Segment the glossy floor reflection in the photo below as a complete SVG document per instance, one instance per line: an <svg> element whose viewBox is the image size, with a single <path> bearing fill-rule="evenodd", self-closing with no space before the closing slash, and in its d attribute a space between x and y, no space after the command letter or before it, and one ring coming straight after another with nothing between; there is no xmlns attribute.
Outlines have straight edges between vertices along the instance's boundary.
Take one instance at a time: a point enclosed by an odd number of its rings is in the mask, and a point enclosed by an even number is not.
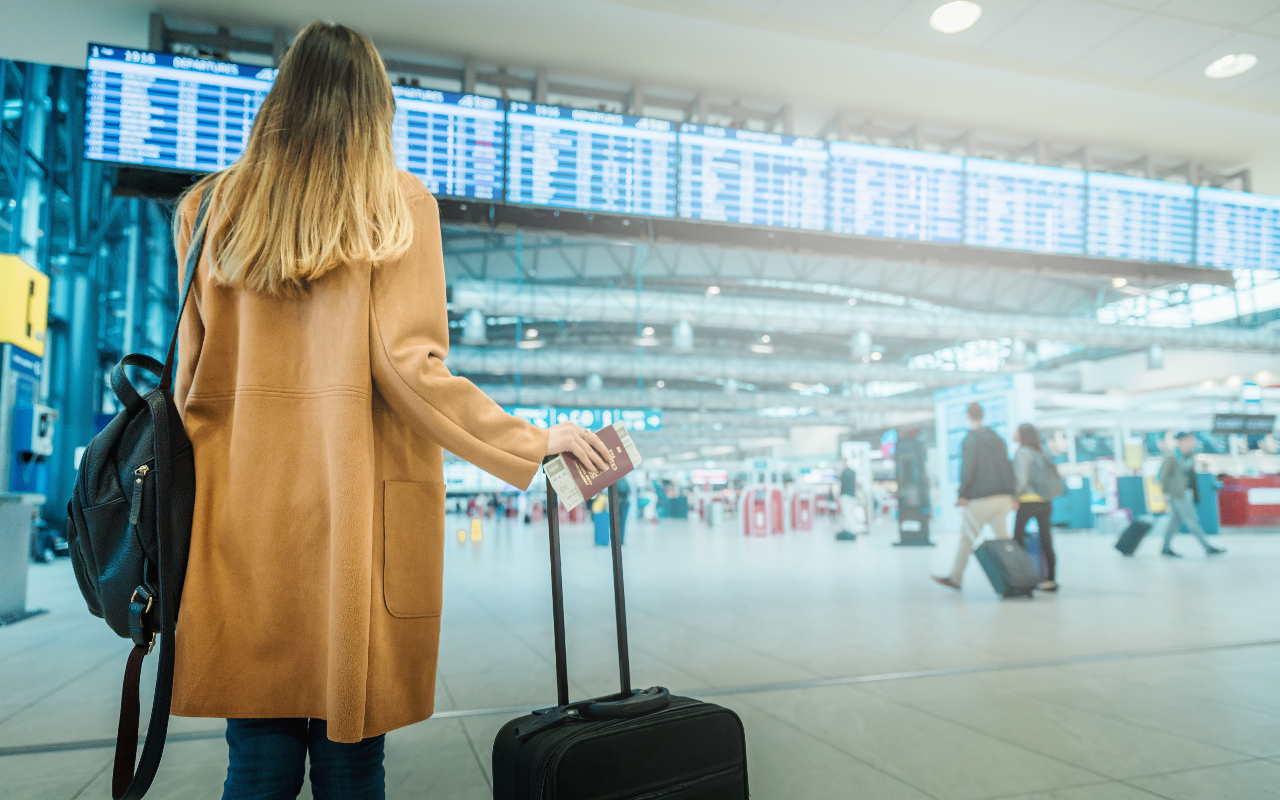
<svg viewBox="0 0 1280 800"><path fill-rule="evenodd" d="M634 682L708 698L738 710L747 727L754 798L896 798L1082 800L1280 798L1280 581L1280 534L1227 534L1220 539L1232 552L1216 560L1203 559L1191 541L1177 543L1187 559L1164 560L1151 540L1130 560L1110 550L1110 536L1059 534L1059 594L1000 602L974 562L960 594L933 585L926 576L946 570L956 537L941 534L937 549L894 548L888 529L852 543L834 541L827 521L812 532L756 540L740 537L732 519L717 531L692 522L630 523L625 556ZM487 521L482 542L454 538L466 520L450 519L438 710L450 714L391 734L387 745L389 798L484 798L489 796L488 751L496 730L516 712L474 712L552 702L554 691L546 530L509 521ZM108 797L110 751L92 744L113 737L120 679L127 647L84 610L66 561L32 568L30 605L50 609L50 614L0 630L0 798L65 800ZM576 697L616 690L613 614L608 550L593 546L588 525L564 527L571 686ZM154 798L219 798L226 757L218 721L175 718Z"/></svg>

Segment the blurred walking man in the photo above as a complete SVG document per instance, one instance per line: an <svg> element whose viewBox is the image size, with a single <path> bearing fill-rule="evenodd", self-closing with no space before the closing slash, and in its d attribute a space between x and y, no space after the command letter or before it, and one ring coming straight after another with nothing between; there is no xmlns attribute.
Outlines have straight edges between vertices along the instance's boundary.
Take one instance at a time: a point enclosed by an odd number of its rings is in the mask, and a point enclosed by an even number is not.
<svg viewBox="0 0 1280 800"><path fill-rule="evenodd" d="M1180 432L1176 438L1176 447L1165 456L1159 474L1159 481L1170 506L1161 554L1171 557L1181 557L1171 547L1172 538L1185 525L1204 548L1207 555L1211 556L1226 553L1225 549L1218 548L1210 544L1199 521L1196 506L1198 498L1193 452L1197 441L1192 432Z"/></svg>
<svg viewBox="0 0 1280 800"><path fill-rule="evenodd" d="M962 531L951 575L945 577L931 576L938 584L960 590L962 577L975 543L986 525L990 525L996 538L1009 539L1006 523L1008 512L1017 507L1014 499L1015 481L1006 443L997 433L982 424L984 411L977 402L969 404L967 415L971 430L963 440L960 482L957 505L961 507Z"/></svg>

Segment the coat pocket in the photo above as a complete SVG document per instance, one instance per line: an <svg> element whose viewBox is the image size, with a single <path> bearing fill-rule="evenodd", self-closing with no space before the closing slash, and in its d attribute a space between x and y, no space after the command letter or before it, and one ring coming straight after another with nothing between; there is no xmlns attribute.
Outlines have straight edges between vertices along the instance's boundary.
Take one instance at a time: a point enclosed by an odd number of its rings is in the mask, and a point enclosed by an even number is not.
<svg viewBox="0 0 1280 800"><path fill-rule="evenodd" d="M384 542L384 598L388 610L394 617L407 618L439 616L442 609L445 486L437 483L397 482L384 482L383 514Z"/></svg>

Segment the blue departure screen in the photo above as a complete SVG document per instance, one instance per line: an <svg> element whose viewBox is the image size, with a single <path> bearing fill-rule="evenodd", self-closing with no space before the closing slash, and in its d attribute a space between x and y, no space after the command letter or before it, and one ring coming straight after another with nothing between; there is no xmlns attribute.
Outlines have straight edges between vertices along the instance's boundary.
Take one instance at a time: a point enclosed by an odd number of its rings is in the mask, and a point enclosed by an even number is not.
<svg viewBox="0 0 1280 800"><path fill-rule="evenodd" d="M824 141L769 133L686 123L680 128L680 173L679 216L694 219L821 230L827 227L827 149Z"/></svg>
<svg viewBox="0 0 1280 800"><path fill-rule="evenodd" d="M970 158L966 160L966 211L965 244L1068 254L1084 253L1085 172L1025 164Z"/></svg>
<svg viewBox="0 0 1280 800"><path fill-rule="evenodd" d="M1189 185L1101 173L1089 173L1087 178L1088 194L1088 222L1087 251L1089 255L1138 260L1151 260L1186 263L1194 259L1195 223L1195 188Z"/></svg>
<svg viewBox="0 0 1280 800"><path fill-rule="evenodd" d="M395 85L396 109L392 134L397 166L418 176L433 194L496 200L502 197L503 171L504 112L500 101L494 98Z"/></svg>
<svg viewBox="0 0 1280 800"><path fill-rule="evenodd" d="M845 142L830 142L829 147L831 230L841 233L919 240L960 243L963 238L964 214L964 158L957 156Z"/></svg>
<svg viewBox="0 0 1280 800"><path fill-rule="evenodd" d="M1201 186L1197 191L1197 263L1208 266L1247 269L1280 269L1280 198Z"/></svg>
<svg viewBox="0 0 1280 800"><path fill-rule="evenodd" d="M675 122L590 110L512 101L508 106L509 147L507 201L577 209L668 216L675 214L676 184L676 141Z"/></svg>
<svg viewBox="0 0 1280 800"><path fill-rule="evenodd" d="M244 149L253 120L274 79L274 69L93 44L89 46L85 138L86 158L197 171L217 171L236 161Z"/></svg>

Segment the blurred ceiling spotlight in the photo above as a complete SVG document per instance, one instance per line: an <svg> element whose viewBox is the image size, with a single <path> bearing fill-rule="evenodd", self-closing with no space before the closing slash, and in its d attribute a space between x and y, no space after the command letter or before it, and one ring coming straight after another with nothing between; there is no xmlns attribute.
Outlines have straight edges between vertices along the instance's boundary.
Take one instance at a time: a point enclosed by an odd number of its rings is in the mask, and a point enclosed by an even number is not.
<svg viewBox="0 0 1280 800"><path fill-rule="evenodd" d="M738 386L736 379L732 378L726 378L723 385L725 393L730 394L737 392Z"/></svg>
<svg viewBox="0 0 1280 800"><path fill-rule="evenodd" d="M771 337L767 334L763 334L760 338L760 342L767 344L771 342Z"/></svg>
<svg viewBox="0 0 1280 800"><path fill-rule="evenodd" d="M571 392L577 389L577 385L576 381L572 378L567 378L563 383L561 387L563 391Z"/></svg>
<svg viewBox="0 0 1280 800"><path fill-rule="evenodd" d="M1111 284L1115 289L1119 289L1123 288L1128 285L1127 279L1123 277L1116 277L1112 279Z"/></svg>
<svg viewBox="0 0 1280 800"><path fill-rule="evenodd" d="M791 389L797 391L804 391L810 388L809 384L805 384L797 382L793 382L789 385Z"/></svg>
<svg viewBox="0 0 1280 800"><path fill-rule="evenodd" d="M659 340L650 334L647 334L634 340L635 344L642 347L650 347L659 345Z"/></svg>
<svg viewBox="0 0 1280 800"><path fill-rule="evenodd" d="M470 345L482 345L487 343L487 335L486 322L483 312L479 309L470 309L466 314L463 321L463 330L462 343Z"/></svg>
<svg viewBox="0 0 1280 800"><path fill-rule="evenodd" d="M882 359L883 355L880 351L873 351L870 355L870 360L877 361Z"/></svg>
<svg viewBox="0 0 1280 800"><path fill-rule="evenodd" d="M590 373L586 379L586 385L589 390L600 390L603 385L602 376L598 373Z"/></svg>
<svg viewBox="0 0 1280 800"><path fill-rule="evenodd" d="M525 349L529 350L542 348L546 345L546 341L542 339L526 339L517 343L517 347L520 349Z"/></svg>
<svg viewBox="0 0 1280 800"><path fill-rule="evenodd" d="M675 350L685 352L694 350L694 335L692 325L686 320L680 320L673 326L672 333L672 345Z"/></svg>
<svg viewBox="0 0 1280 800"><path fill-rule="evenodd" d="M1209 390L1213 389L1216 385L1213 380L1203 380L1200 385L1202 389Z"/></svg>
<svg viewBox="0 0 1280 800"><path fill-rule="evenodd" d="M665 386L665 381L661 380L656 381L656 386L659 388L664 388Z"/></svg>
<svg viewBox="0 0 1280 800"><path fill-rule="evenodd" d="M532 328L528 328L525 333L525 337L529 339L536 339L540 333L536 329Z"/></svg>
<svg viewBox="0 0 1280 800"><path fill-rule="evenodd" d="M655 330L652 326L647 326L643 328L643 336L648 337L653 337L655 334Z"/></svg>
<svg viewBox="0 0 1280 800"><path fill-rule="evenodd" d="M847 300L848 305L852 306L857 304L858 301L857 298L851 297Z"/></svg>
<svg viewBox="0 0 1280 800"><path fill-rule="evenodd" d="M1228 377L1225 383L1229 388L1236 389L1241 387L1244 383L1240 375L1233 375Z"/></svg>
<svg viewBox="0 0 1280 800"><path fill-rule="evenodd" d="M1205 68L1204 73L1208 78L1219 79L1233 77L1241 74L1253 68L1258 62L1257 56L1250 53L1238 53L1224 56L1215 60Z"/></svg>
<svg viewBox="0 0 1280 800"><path fill-rule="evenodd" d="M930 17L929 23L934 30L948 34L960 32L969 28L976 23L982 14L982 10L979 4L965 0L957 0L945 4L937 8Z"/></svg>
<svg viewBox="0 0 1280 800"><path fill-rule="evenodd" d="M775 350L771 344L761 343L753 343L750 348L752 352L763 354L769 354Z"/></svg>
<svg viewBox="0 0 1280 800"><path fill-rule="evenodd" d="M721 291L719 286L713 286L715 285L707 287L706 294L709 296L714 296L719 295Z"/></svg>
<svg viewBox="0 0 1280 800"><path fill-rule="evenodd" d="M1268 386L1273 382L1274 378L1273 374L1269 371L1263 370L1255 374L1255 382L1261 386Z"/></svg>

